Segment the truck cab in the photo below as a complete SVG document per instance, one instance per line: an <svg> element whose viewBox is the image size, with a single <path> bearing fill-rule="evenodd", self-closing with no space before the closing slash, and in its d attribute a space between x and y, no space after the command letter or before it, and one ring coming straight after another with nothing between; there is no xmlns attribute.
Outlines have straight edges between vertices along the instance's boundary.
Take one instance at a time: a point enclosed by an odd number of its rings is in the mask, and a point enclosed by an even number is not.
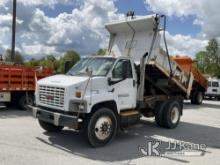
<svg viewBox="0 0 220 165"><path fill-rule="evenodd" d="M118 111L124 109L130 109L136 107L137 84L137 77L135 69L134 64L131 58L125 57L116 58L112 57L100 57L91 57L83 58L64 75L57 75L38 81L37 87L36 98L36 104L43 107L47 107L68 112L78 112L78 109L85 113L89 113L92 111L92 107L98 103L105 102L112 102L116 106ZM82 106L81 100L84 101Z"/></svg>

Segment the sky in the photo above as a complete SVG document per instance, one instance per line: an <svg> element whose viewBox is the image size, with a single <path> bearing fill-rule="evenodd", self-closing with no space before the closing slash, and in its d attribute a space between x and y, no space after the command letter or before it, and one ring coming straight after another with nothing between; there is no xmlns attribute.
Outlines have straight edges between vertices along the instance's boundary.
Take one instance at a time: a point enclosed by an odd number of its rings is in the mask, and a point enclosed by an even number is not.
<svg viewBox="0 0 220 165"><path fill-rule="evenodd" d="M169 50L172 55L188 55L194 57L197 52L205 49L209 39L214 38L220 39L220 16L219 12L220 0L187 0L183 1L171 0L18 0L17 11L17 22L16 45L16 50L20 51L26 57L40 58L40 57L52 54L58 57L68 50L74 49L82 55L87 55L95 52L100 48L106 48L108 41L108 34L104 27L105 24L114 20L124 19L126 13L130 10L135 11L135 15L145 15L158 13L167 15L167 29L166 33ZM4 54L5 50L10 47L11 41L11 22L12 0L0 1L0 54Z"/></svg>

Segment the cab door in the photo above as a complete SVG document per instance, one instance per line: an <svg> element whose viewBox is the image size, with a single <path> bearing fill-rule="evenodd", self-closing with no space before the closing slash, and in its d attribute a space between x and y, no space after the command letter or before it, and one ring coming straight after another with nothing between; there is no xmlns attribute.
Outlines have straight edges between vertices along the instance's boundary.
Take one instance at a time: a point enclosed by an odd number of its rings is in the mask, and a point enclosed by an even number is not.
<svg viewBox="0 0 220 165"><path fill-rule="evenodd" d="M128 109L135 108L136 106L136 101L137 89L135 79L136 74L134 72L134 67L132 67L130 59L119 59L116 63L112 71L112 78L113 84L112 86L114 90L114 97L117 102L120 109Z"/></svg>

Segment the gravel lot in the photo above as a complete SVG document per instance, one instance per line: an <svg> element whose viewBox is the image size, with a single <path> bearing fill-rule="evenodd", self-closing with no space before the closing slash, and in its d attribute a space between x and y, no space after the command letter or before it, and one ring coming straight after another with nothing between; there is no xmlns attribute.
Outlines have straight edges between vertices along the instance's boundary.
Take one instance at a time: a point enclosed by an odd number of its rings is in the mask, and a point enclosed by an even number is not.
<svg viewBox="0 0 220 165"><path fill-rule="evenodd" d="M184 104L184 113L181 119L180 125L175 129L169 130L157 127L153 119L143 119L141 123L119 134L115 140L110 144L101 148L91 148L81 134L71 131L66 129L60 133L47 133L42 130L38 124L37 120L33 119L30 112L16 110L14 109L0 108L0 165L58 165L91 164L127 164L131 165L136 164L165 164L169 165L176 164L219 164L220 160L220 102L214 101L205 101L203 105L199 106L194 106L187 102ZM146 146L146 141L150 141L158 139L162 141L163 145L167 145L169 140L182 141L197 144L203 144L207 145L207 149L203 152L202 150L203 156L174 156L152 157L146 156L139 151L138 146ZM164 147L161 147L159 152L164 153Z"/></svg>

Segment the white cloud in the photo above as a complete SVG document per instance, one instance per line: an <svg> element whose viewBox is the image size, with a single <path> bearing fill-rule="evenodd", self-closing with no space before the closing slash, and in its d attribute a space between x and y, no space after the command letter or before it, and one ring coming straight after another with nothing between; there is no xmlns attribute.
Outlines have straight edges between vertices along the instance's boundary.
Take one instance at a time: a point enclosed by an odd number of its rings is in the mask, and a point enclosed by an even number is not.
<svg viewBox="0 0 220 165"><path fill-rule="evenodd" d="M208 42L207 40L202 40L194 38L193 38L189 35L185 36L180 34L174 35L172 35L168 32L166 32L166 36L168 45L169 51L171 55L186 55L191 56L195 55L198 51L204 50Z"/></svg>
<svg viewBox="0 0 220 165"><path fill-rule="evenodd" d="M202 33L201 36L204 37L209 38L216 37L216 38L220 37L220 18L219 11L220 1L218 0L209 0L211 1L205 0L186 0L182 1L178 0L145 0L145 1L148 6L152 11L165 14L169 16L175 16L179 17L188 16L194 16L197 18L194 20L194 24L200 25L202 29Z"/></svg>
<svg viewBox="0 0 220 165"><path fill-rule="evenodd" d="M122 19L125 16L117 13L117 9L114 3L115 0L65 0L18 0L18 6L17 37L16 44L23 54L35 56L35 57L49 54L60 55L67 50L74 49L82 54L86 54L93 53L100 47L106 46L107 36L106 38L107 33L104 28L104 24L112 20ZM146 2L153 11L167 14L171 16L176 15L179 17L191 15L195 15L196 17L194 23L202 26L203 33L202 36L208 36L220 34L220 29L214 30L215 26L220 23L219 21L213 22L218 16L216 13L217 9L213 9L212 1L206 6L203 5L207 2L204 0L187 1L165 0L146 0ZM190 36L178 35L171 36L168 32L167 36L169 47L171 54L192 54L204 48L207 41L203 39L197 39ZM11 0L0 1L0 51L10 47L11 39ZM42 11L41 6L45 6L53 8L55 5L64 4L70 4L68 3L75 4L72 6L77 6L69 13L64 12L55 17L49 17ZM212 11L217 16L212 16L212 18L208 19L210 15L205 15L206 11ZM210 25L206 25L208 21Z"/></svg>
<svg viewBox="0 0 220 165"><path fill-rule="evenodd" d="M8 13L9 14L1 15L0 13L0 25L6 26L4 25L11 26L12 19L12 15ZM16 20L17 24L22 24L23 22L23 21L17 18Z"/></svg>
<svg viewBox="0 0 220 165"><path fill-rule="evenodd" d="M43 6L48 6L52 7L53 5L60 4L64 4L71 3L71 4L75 3L79 3L80 0L17 0L17 2L23 4L25 6L29 6L29 7L42 5ZM10 0L4 0L0 2L0 6L3 6L9 2L12 3L12 1Z"/></svg>
<svg viewBox="0 0 220 165"><path fill-rule="evenodd" d="M0 49L3 49L4 50L8 48L8 42L9 44L11 40L10 40L9 36L11 36L11 31L9 27L1 27L0 30L0 35L1 33L0 38ZM3 52L0 52L0 54L3 54Z"/></svg>
<svg viewBox="0 0 220 165"><path fill-rule="evenodd" d="M184 53L193 55L197 52L205 48L208 41L207 40L211 38L215 38L220 39L220 17L219 12L220 0L213 0L209 1L205 0L186 0L182 1L172 0L145 0L148 8L149 9L157 13L161 13L173 17L178 17L181 19L185 17L191 16L195 17L193 24L201 26L201 31L196 38L189 36L184 36L179 34L173 36L167 33L168 42L170 46L170 50L175 54Z"/></svg>
<svg viewBox="0 0 220 165"><path fill-rule="evenodd" d="M31 52L32 55L36 55L47 54L56 54L57 52L56 53L56 48L52 46L46 46L41 44L29 45L24 43L23 45L22 43L22 48L24 52Z"/></svg>
<svg viewBox="0 0 220 165"><path fill-rule="evenodd" d="M114 1L105 0L101 1L97 0L84 0L82 1L76 0L20 0L18 2L18 18L20 21L20 25L17 26L17 46L21 48L22 53L35 56L45 54L52 54L59 55L66 51L66 50L73 49L83 54L93 53L101 46L105 43L107 33L104 29L104 24L110 20L117 19L123 15L116 14L117 9L114 4ZM56 17L50 17L45 14L39 7L39 5L44 5L49 6L62 3L72 3L77 1L80 6L78 8L74 8L71 13L61 13ZM5 20L2 22L2 26L9 27L10 25L10 14L4 9L0 7L0 13ZM5 6L11 6L7 2ZM10 45L10 42L4 42L9 45Z"/></svg>
<svg viewBox="0 0 220 165"><path fill-rule="evenodd" d="M35 6L40 5L50 5L48 6L60 3L66 3L70 0L21 0L19 1L28 6L29 4L30 6L37 5Z"/></svg>

